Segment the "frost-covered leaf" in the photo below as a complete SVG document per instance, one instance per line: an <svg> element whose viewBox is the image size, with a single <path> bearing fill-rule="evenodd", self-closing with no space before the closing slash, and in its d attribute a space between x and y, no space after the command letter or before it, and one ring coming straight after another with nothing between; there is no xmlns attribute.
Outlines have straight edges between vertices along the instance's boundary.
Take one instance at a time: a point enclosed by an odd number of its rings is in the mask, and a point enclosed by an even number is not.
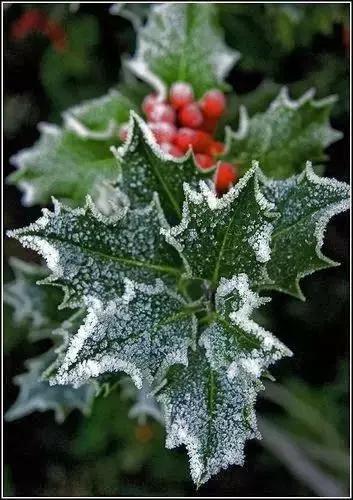
<svg viewBox="0 0 353 500"><path fill-rule="evenodd" d="M221 277L230 278L235 274L245 273L249 276L251 283L259 284L266 277L266 264L270 258L270 245L274 216L272 211L273 205L266 200L259 190L257 175L258 168L256 164L230 191L221 198L217 198L214 192L204 183L200 183L199 193L185 184L185 201L183 209L183 217L179 225L163 231L167 241L177 249L185 262L185 266L193 278L202 278L211 281L214 286L218 284Z"/></svg>
<svg viewBox="0 0 353 500"><path fill-rule="evenodd" d="M45 369L52 363L55 358L54 350L51 350L36 358L29 360L25 363L28 371L14 378L15 383L20 386L20 392L15 402L10 408L5 415L6 420L11 421L25 416L35 411L41 411L54 410L56 421L62 423L70 411L77 408L84 414L88 414L91 408L95 393L94 387L89 384L84 385L78 389L66 386L59 386L51 387L48 381L42 380L41 376Z"/></svg>
<svg viewBox="0 0 353 500"><path fill-rule="evenodd" d="M97 99L89 100L67 110L63 115L66 128L72 131L80 137L84 139L107 140L112 139L116 139L118 135L119 125L128 121L130 109L136 109L132 102L125 96L113 89L105 95Z"/></svg>
<svg viewBox="0 0 353 500"><path fill-rule="evenodd" d="M202 353L189 354L189 367L173 366L168 373L167 384L161 391L157 398L162 405L165 414L167 435L166 444L167 448L173 448L185 444L189 456L191 473L194 482L198 485L204 483L213 475L233 464L242 465L244 461L244 448L246 440L260 436L257 430L254 408L257 391L261 389L262 385L260 381L251 377L245 372L240 371L233 380L229 379L225 372L219 372L212 369Z"/></svg>
<svg viewBox="0 0 353 500"><path fill-rule="evenodd" d="M120 184L122 190L129 198L132 207L140 206L150 202L154 192L158 192L162 208L168 214L170 213L180 218L184 196L183 191L183 183L188 182L194 186L207 175L196 167L192 155L177 159L162 151L145 122L132 111L130 120L129 135L124 145L114 151L122 174Z"/></svg>
<svg viewBox="0 0 353 500"><path fill-rule="evenodd" d="M146 26L139 33L137 53L130 62L130 67L141 78L154 86L158 92L165 94L166 88L176 81L185 81L191 84L198 98L206 91L215 87L224 87L224 78L239 57L238 52L230 49L224 44L222 36L217 20L217 9L215 5L203 3L186 3L178 2L152 6Z"/></svg>
<svg viewBox="0 0 353 500"><path fill-rule="evenodd" d="M33 263L29 263L12 257L9 262L15 276L14 280L4 285L4 302L10 305L13 309L13 319L16 324L21 325L25 325L28 327L30 339L34 340L48 336L51 336L52 331L65 319L67 314L57 308L62 300L62 292L56 288L47 286L43 286L37 285L37 282L44 279L48 276L48 272L46 268Z"/></svg>
<svg viewBox="0 0 353 500"><path fill-rule="evenodd" d="M286 180L277 180L263 179L261 188L265 196L274 204L280 215L274 223L274 229L272 235L272 252L270 261L267 268L270 280L266 288L274 289L303 298L299 283L301 278L317 270L333 266L338 264L322 254L321 249L327 224L333 216L349 208L350 189L348 185L333 179L318 177L314 172L310 163L308 163L305 170L299 176L294 176Z"/></svg>
<svg viewBox="0 0 353 500"><path fill-rule="evenodd" d="M8 182L17 186L23 193L22 203L28 206L36 204L47 204L53 196L63 199L69 199L72 204L82 204L88 192L93 194L95 187L103 180L109 179L115 181L120 173L114 158L110 151L110 146L119 143L118 138L114 141L102 141L82 139L72 132L60 128L57 126L43 123L38 126L41 134L39 140L31 147L20 151L12 157L11 161L18 169L8 177Z"/></svg>
<svg viewBox="0 0 353 500"><path fill-rule="evenodd" d="M331 128L329 121L329 116L333 105L336 100L335 96L330 97L316 101L313 99L314 91L309 91L296 101L289 99L287 88L283 87L277 98L270 104L267 112L255 114L250 120L244 107L241 112L239 128L237 132L228 131L226 156L239 163L243 172L249 168L253 159L259 161L262 169L266 175L276 178L284 178L304 170L306 160L310 160L314 163L319 163L325 160L324 149L328 146L342 137L341 133Z"/></svg>
<svg viewBox="0 0 353 500"><path fill-rule="evenodd" d="M24 246L39 252L45 259L52 274L48 280L62 286L65 292L64 304L74 308L83 304L83 297L87 296L104 301L113 300L123 292L123 282L125 277L142 282L154 282L155 278L161 276L178 276L179 270L175 267L179 264L177 252L167 244L160 232L161 226L168 227L160 209L157 194L150 204L144 208L132 210L125 208L108 217L100 214L89 197L84 208L71 209L55 201L53 213L43 208L43 216L30 226L9 232L9 236L17 238Z"/></svg>
<svg viewBox="0 0 353 500"><path fill-rule="evenodd" d="M266 303L271 299L261 297L250 289L248 277L244 274L240 274L229 280L222 278L215 296L215 310L212 316L212 323L201 333L200 342L205 348L207 356L212 367L219 370L225 368L231 380L242 370L248 372L249 376L259 377L268 366L282 357L292 353L271 334L251 319L252 312L260 306Z"/></svg>
<svg viewBox="0 0 353 500"><path fill-rule="evenodd" d="M93 300L88 300L88 314L76 335L72 336L65 352L61 354L57 364L58 370L50 379L51 384L70 384L77 387L91 379L103 374L124 371L130 375L138 387L142 387L143 378L150 382L163 375L167 367L175 363L187 364L187 348L193 343L196 332L196 321L192 312L181 297L168 289L162 281L157 279L154 285L144 285L125 279L125 291L121 298L117 298L108 302L103 302L97 298Z"/></svg>

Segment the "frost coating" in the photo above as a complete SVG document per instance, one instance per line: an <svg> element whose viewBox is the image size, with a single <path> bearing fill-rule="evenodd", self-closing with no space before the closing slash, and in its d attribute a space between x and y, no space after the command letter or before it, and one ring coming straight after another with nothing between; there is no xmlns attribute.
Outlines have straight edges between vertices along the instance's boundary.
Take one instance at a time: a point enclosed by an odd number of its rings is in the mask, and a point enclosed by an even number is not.
<svg viewBox="0 0 353 500"><path fill-rule="evenodd" d="M57 372L50 381L51 384L71 384L76 388L90 379L105 373L123 371L131 376L137 387L141 388L143 378L150 382L155 378L162 376L168 366L176 363L187 364L187 348L191 345L196 332L196 321L191 312L185 309L185 304L181 297L169 290L161 280L156 280L155 285L143 285L125 279L125 291L121 298L104 303L98 299L88 300L88 315L76 334L72 337L59 365Z"/></svg>
<svg viewBox="0 0 353 500"><path fill-rule="evenodd" d="M128 99L116 90L111 89L107 94L99 98L85 101L82 103L69 109L63 113L64 124L67 129L72 131L80 137L84 139L106 140L118 137L119 124L128 121L129 111L135 107Z"/></svg>
<svg viewBox="0 0 353 500"><path fill-rule="evenodd" d="M183 188L183 183L188 182L195 187L200 179L204 179L210 175L195 167L194 161L190 151L183 157L175 158L164 152L156 142L152 133L146 124L136 113L131 111L128 136L124 144L116 149L112 149L121 170L121 177L119 185L129 198L132 208L139 207L151 201L154 192L158 192L163 210L169 215L180 218L182 204L184 199Z"/></svg>
<svg viewBox="0 0 353 500"><path fill-rule="evenodd" d="M138 76L153 86L163 99L167 93L166 88L176 81L182 80L192 85L197 97L201 97L203 93L212 88L222 85L225 76L238 59L240 55L226 46L215 22L216 10L213 5L203 4L168 3L152 6L147 24L139 33L137 52L133 59L129 61L129 67Z"/></svg>
<svg viewBox="0 0 353 500"><path fill-rule="evenodd" d="M350 189L348 185L333 179L318 177L314 172L310 162L307 162L306 168L301 174L282 181L263 178L261 182L261 189L267 198L275 204L280 216L275 222L272 237L272 257L268 265L268 270L270 281L265 288L274 289L291 294L300 298L304 298L299 285L301 278L317 270L329 267L337 264L322 253L321 249L327 224L331 217L349 208Z"/></svg>
<svg viewBox="0 0 353 500"><path fill-rule="evenodd" d="M86 415L89 414L95 393L95 390L92 385L87 384L77 389L70 387L50 387L49 383L41 379L41 374L55 358L54 351L52 350L38 357L27 361L26 366L28 370L26 373L19 375L14 378L16 384L20 386L20 393L15 402L5 415L5 419L9 421L15 420L36 411L41 411L54 410L56 421L61 424L67 415L71 410L76 408Z"/></svg>
<svg viewBox="0 0 353 500"><path fill-rule="evenodd" d="M343 135L331 127L329 121L330 112L336 100L335 95L320 100L314 101L315 90L311 89L298 100L291 100L288 94L288 89L284 87L276 98L270 105L266 112L256 114L249 120L245 108L241 108L238 131L234 132L227 128L226 133L226 149L225 156L239 162L244 172L249 168L251 160L255 159L259 161L264 172L269 176L276 178L283 178L302 171L306 162L309 158L314 162L321 162L325 160L324 149L332 143L340 139Z"/></svg>
<svg viewBox="0 0 353 500"><path fill-rule="evenodd" d="M10 305L13 309L13 319L16 324L24 325L28 328L30 340L35 340L46 337L51 337L53 329L57 327L66 317L62 311L58 311L57 308L62 299L62 292L56 288L52 287L44 287L37 284L39 280L43 280L48 276L48 272L44 267L34 264L25 262L15 258L11 258L9 263L15 275L15 279L4 285L4 302Z"/></svg>
<svg viewBox="0 0 353 500"><path fill-rule="evenodd" d="M231 380L244 370L248 375L258 378L268 366L281 358L293 354L283 344L271 334L252 320L251 315L255 309L269 301L270 299L261 297L250 289L248 277L244 274L239 274L228 280L222 278L215 297L215 319L200 336L200 345L204 346L208 360L214 369L226 369Z"/></svg>
<svg viewBox="0 0 353 500"><path fill-rule="evenodd" d="M72 204L84 202L87 193L92 193L96 184L100 184L102 180L107 180L115 181L120 174L114 158L110 151L111 141L102 141L83 139L72 132L47 123L40 123L38 127L40 134L38 141L31 147L20 151L10 158L11 163L18 169L7 178L9 182L18 186L24 192L22 200L24 205L29 206L39 203L44 204L50 202L51 196L54 195L62 199L69 198Z"/></svg>
<svg viewBox="0 0 353 500"><path fill-rule="evenodd" d="M102 300L113 300L123 292L123 282L125 277L142 282L153 282L157 276L177 276L180 271L174 266L178 265L178 257L173 248L166 244L160 232L160 227L168 227L160 209L157 195L151 203L144 208L132 210L125 208L110 216L103 216L88 197L85 208L71 209L59 203L55 204L54 212L44 209L42 217L28 227L9 232L9 236L17 238L24 245L39 252L46 260L48 266L52 272L51 282L57 282L65 291L64 304L74 308L82 304L84 295Z"/></svg>
<svg viewBox="0 0 353 500"><path fill-rule="evenodd" d="M262 281L266 275L265 263L270 259L270 245L274 214L272 210L274 205L267 201L259 189L257 177L258 166L254 166L223 198L217 198L214 192L204 183L200 183L200 191L195 191L185 184L185 199L182 219L179 225L162 231L167 241L177 249L184 261L191 276L211 280L216 286L222 276L226 278L233 276L235 271L238 273L245 272L251 280L257 283Z"/></svg>
<svg viewBox="0 0 353 500"><path fill-rule="evenodd" d="M244 461L244 448L246 440L260 437L256 424L254 407L257 391L262 388L262 384L243 373L239 373L232 381L223 373L212 370L201 352L189 356L189 367L172 367L168 374L168 382L157 398L162 405L165 415L167 435L166 448L172 448L185 444L188 453L192 478L197 485L203 484L213 475L233 464L242 465Z"/></svg>

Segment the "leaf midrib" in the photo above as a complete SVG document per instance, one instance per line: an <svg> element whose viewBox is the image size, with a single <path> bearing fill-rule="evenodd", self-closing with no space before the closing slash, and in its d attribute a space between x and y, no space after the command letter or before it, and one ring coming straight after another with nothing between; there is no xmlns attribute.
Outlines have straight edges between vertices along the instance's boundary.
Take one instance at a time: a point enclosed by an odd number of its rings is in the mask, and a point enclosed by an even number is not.
<svg viewBox="0 0 353 500"><path fill-rule="evenodd" d="M181 274L181 270L173 267L154 264L137 260L128 259L121 257L112 256L96 250L82 246L70 240L66 240L53 235L49 236L45 235L45 239L55 241L62 243L69 244L79 249L100 257L104 259L111 260L124 264L159 271L178 276ZM34 236L30 234L26 236ZM35 236L43 237L39 235Z"/></svg>

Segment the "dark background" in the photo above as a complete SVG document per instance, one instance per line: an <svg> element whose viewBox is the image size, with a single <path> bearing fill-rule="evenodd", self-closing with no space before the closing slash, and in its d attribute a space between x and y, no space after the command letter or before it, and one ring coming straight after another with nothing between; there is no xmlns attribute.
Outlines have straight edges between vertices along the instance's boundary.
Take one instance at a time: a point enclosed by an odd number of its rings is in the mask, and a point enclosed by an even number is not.
<svg viewBox="0 0 353 500"><path fill-rule="evenodd" d="M150 422L143 427L127 417L129 403L117 391L108 397L97 399L91 418L85 419L75 410L60 427L55 423L52 412L34 413L20 420L5 424L5 494L12 496L156 495L173 496L294 496L319 495L318 490L287 465L294 457L277 456L270 447L257 442L247 443L245 467L231 467L195 492L188 474L186 454L183 449L170 451L164 449L164 431L158 424ZM329 224L325 241L325 254L343 265L303 279L302 286L307 302L302 302L276 293L263 318L280 339L294 351L294 357L278 364L273 371L279 383L300 399L306 419L298 416L292 404L284 408L261 397L257 406L258 414L268 419L296 443L324 474L338 482L344 493L348 487L347 463L340 467L335 458L337 452L346 458L348 450L349 255L349 216L342 213ZM263 5L224 5L220 7L222 24L228 43L243 53L243 60L238 63L227 78L237 95L232 101L235 122L238 102L246 102L251 112L264 110L282 83L289 84L293 95L297 96L314 84L320 97L337 92L339 99L333 114L332 125L344 133L344 138L329 147L326 175L349 182L349 120L348 81L349 67L346 29L349 25L348 5L311 6L305 17L312 19L312 24L289 26L283 18L282 5L273 5L268 12ZM109 14L107 4L82 4L77 12L69 12L69 5L45 4L39 6L67 30L79 30L82 23L88 23L90 36L81 38L84 57L79 65L61 65L58 78L57 66L65 59L65 54L59 57L47 39L39 34L31 35L18 42L11 38L11 25L27 10L32 8L30 4L13 4L4 11L5 48L4 53L4 177L13 170L8 158L20 149L31 146L38 136L35 124L43 120L60 122L60 112L80 100L99 95L118 82L121 55L134 51L135 35L128 20ZM47 349L46 341L28 343L25 330L12 324L11 310L5 306L5 410L13 403L19 389L11 382L14 375L24 372L23 361ZM4 216L5 229L23 226L36 219L41 207L24 208L21 204L21 193L14 187L5 185ZM12 279L11 271L6 263L10 255L39 262L38 257L22 248L17 242L5 238L5 281ZM340 439L333 448L329 448L315 418L315 411L337 430ZM322 447L321 453L313 454L313 443Z"/></svg>

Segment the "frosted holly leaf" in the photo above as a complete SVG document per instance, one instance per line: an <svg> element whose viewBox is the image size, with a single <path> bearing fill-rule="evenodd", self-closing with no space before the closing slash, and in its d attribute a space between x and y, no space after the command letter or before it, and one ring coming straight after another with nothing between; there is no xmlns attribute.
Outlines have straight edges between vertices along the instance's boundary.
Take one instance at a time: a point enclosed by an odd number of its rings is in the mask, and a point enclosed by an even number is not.
<svg viewBox="0 0 353 500"><path fill-rule="evenodd" d="M313 97L315 92L311 89L296 101L289 98L287 88L283 87L278 96L270 105L266 112L255 114L252 118L248 118L245 108L241 108L239 128L237 132L227 130L227 147L226 156L239 163L243 172L249 168L252 160L258 160L266 175L276 178L284 178L302 171L308 158L315 163L320 163L326 159L324 152L325 148L342 137L342 133L330 127L329 118L332 107L336 100L335 95L315 101Z"/></svg>
<svg viewBox="0 0 353 500"><path fill-rule="evenodd" d="M267 268L270 280L265 288L278 290L295 296L304 299L299 283L301 278L317 270L339 265L324 255L321 249L323 244L326 227L331 217L349 208L350 189L347 184L334 179L318 177L314 172L309 161L305 169L300 175L292 177L286 180L277 180L263 179L261 188L265 196L275 204L280 216L274 223L274 229L272 235L272 256Z"/></svg>
<svg viewBox="0 0 353 500"><path fill-rule="evenodd" d="M272 210L275 206L267 201L259 189L257 177L258 168L256 164L227 194L221 198L217 198L215 193L204 183L200 183L199 193L185 184L185 201L183 209L183 217L179 225L170 228L162 231L167 241L177 249L184 260L185 266L191 276L208 280L216 287L221 277L230 278L236 273L244 273L248 275L250 282L257 285L266 279L266 264L270 258L270 244L273 227L274 214Z"/></svg>
<svg viewBox="0 0 353 500"><path fill-rule="evenodd" d="M166 3L161 5L152 6L147 23L138 33L138 46L135 56L130 62L130 68L142 79L154 86L161 95L165 95L167 87L176 81L185 81L192 85L197 98L199 98L208 90L215 87L224 88L224 79L228 72L238 59L240 54L225 45L218 23L216 6L209 4Z"/></svg>
<svg viewBox="0 0 353 500"><path fill-rule="evenodd" d="M84 139L104 140L117 139L120 124L128 121L130 109L135 109L134 104L125 96L112 88L106 95L92 100L88 100L76 106L69 109L63 113L64 122L66 127L80 137Z"/></svg>
<svg viewBox="0 0 353 500"><path fill-rule="evenodd" d="M233 379L241 370L247 372L249 376L258 377L268 366L286 355L291 355L290 351L268 331L258 325L251 317L253 311L271 299L262 297L250 289L248 277L244 274L239 274L228 280L222 278L215 294L215 308L210 325L201 333L200 344L204 346L207 356L212 367L218 370L226 368L229 378Z"/></svg>
<svg viewBox="0 0 353 500"><path fill-rule="evenodd" d="M119 142L118 140L102 141L83 139L71 132L47 123L40 123L38 127L41 135L38 141L31 147L20 151L10 158L10 162L18 168L7 179L10 184L15 184L23 193L22 203L27 206L38 204L47 204L53 195L62 199L70 199L70 203L78 205L83 202L87 194L92 192L97 184L106 179L115 181L120 174L114 158L110 151L110 146Z"/></svg>
<svg viewBox="0 0 353 500"><path fill-rule="evenodd" d="M91 379L107 373L125 372L131 376L137 387L141 388L143 379L150 383L163 375L168 366L177 363L187 364L187 348L193 344L196 333L196 319L193 314L193 309L188 308L186 303L180 296L173 292L159 279L152 285L141 284L125 279L125 291L122 297L106 302L96 299L87 299L88 315L76 334L71 338L68 347L57 364L58 370L50 379L50 384L70 384L77 387Z"/></svg>
<svg viewBox="0 0 353 500"><path fill-rule="evenodd" d="M168 371L167 383L157 397L164 411L167 432L166 447L173 448L184 444L188 452L192 479L198 486L205 482L213 475L233 464L242 465L244 461L244 449L245 443L248 439L260 437L256 424L256 420L254 408L257 391L263 388L260 381L251 377L245 372L239 372L231 382L224 371L220 372L212 369L203 355L199 351L189 355L189 363L187 367L174 366Z"/></svg>
<svg viewBox="0 0 353 500"><path fill-rule="evenodd" d="M57 309L62 299L62 292L55 287L41 286L37 285L37 282L44 279L48 276L48 271L45 267L30 263L25 262L16 258L11 258L9 262L15 276L14 280L4 285L4 302L10 305L13 309L13 319L16 324L21 325L26 325L29 330L29 336L31 340L36 340L44 337L51 336L52 332L65 318L67 314Z"/></svg>
<svg viewBox="0 0 353 500"><path fill-rule="evenodd" d="M27 369L26 373L19 375L14 378L15 383L20 386L20 392L15 402L10 408L5 415L6 421L12 421L25 416L35 411L43 412L54 409L56 421L61 424L72 409L78 409L85 415L89 414L95 394L95 390L93 386L89 384L84 385L77 389L66 386L50 386L48 381L42 380L41 376L43 372L55 358L55 350L51 350L36 358L29 360L25 363Z"/></svg>
<svg viewBox="0 0 353 500"><path fill-rule="evenodd" d="M188 182L193 185L210 174L197 168L190 152L183 158L175 158L161 150L145 122L135 113L131 112L128 138L122 146L113 151L116 156L121 172L120 187L128 196L132 207L140 206L150 202L154 192L158 192L163 210L168 214L170 213L177 217L181 217L181 209L184 197L183 190L183 183Z"/></svg>
<svg viewBox="0 0 353 500"><path fill-rule="evenodd" d="M54 200L54 212L43 208L43 216L27 227L8 232L9 236L17 238L23 245L36 251L44 257L52 274L47 281L61 286L66 291L63 306L76 307L82 305L84 295L106 301L114 299L122 293L124 288L123 283L125 277L142 282L154 282L156 277L163 276L174 278L180 274L178 256L174 249L167 244L160 232L161 227L168 227L160 208L157 194L149 205L136 210L123 209L110 216L104 216L97 210L89 196L84 208L71 209Z"/></svg>

